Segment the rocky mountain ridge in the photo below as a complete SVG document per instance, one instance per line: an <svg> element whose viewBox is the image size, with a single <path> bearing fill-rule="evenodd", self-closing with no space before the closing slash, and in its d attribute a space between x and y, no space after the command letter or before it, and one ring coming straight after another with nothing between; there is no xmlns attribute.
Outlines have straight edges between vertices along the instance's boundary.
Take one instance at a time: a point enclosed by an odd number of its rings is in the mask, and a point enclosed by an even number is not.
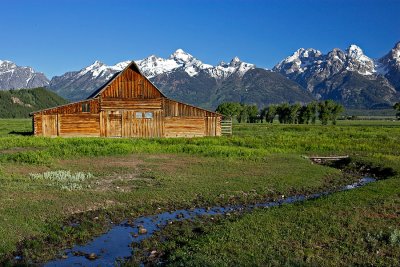
<svg viewBox="0 0 400 267"><path fill-rule="evenodd" d="M36 72L33 68L29 67L18 66L14 63L10 61L6 60L0 60L0 90L12 89L29 88L34 88L39 87L46 86L50 83L48 79L42 72Z"/></svg>
<svg viewBox="0 0 400 267"><path fill-rule="evenodd" d="M400 42L383 57L375 60L365 55L362 49L356 45L351 45L344 51L336 48L325 54L314 48L301 48L296 51L273 67L272 71L257 68L254 64L243 62L237 57L233 58L229 63L222 62L215 66L203 62L181 49L177 50L167 58L159 57L152 55L144 59L135 61L143 73L147 77L168 96L183 101L208 108L213 108L221 102L230 99L263 105L277 101L285 101L277 95L286 95L286 101L295 101L306 102L311 99L333 99L351 108L367 108L388 107L400 99ZM126 67L130 61L124 61L112 66L108 66L97 60L89 66L77 71L68 72L60 76L54 76L48 84L49 88L62 96L71 100L77 100L85 98L102 85L114 75ZM261 96L263 92L271 95ZM6 67L0 70L8 71ZM300 94L298 88L303 89ZM293 94L297 97L288 97ZM0 85L2 80L0 74ZM267 82L267 78L272 80Z"/></svg>

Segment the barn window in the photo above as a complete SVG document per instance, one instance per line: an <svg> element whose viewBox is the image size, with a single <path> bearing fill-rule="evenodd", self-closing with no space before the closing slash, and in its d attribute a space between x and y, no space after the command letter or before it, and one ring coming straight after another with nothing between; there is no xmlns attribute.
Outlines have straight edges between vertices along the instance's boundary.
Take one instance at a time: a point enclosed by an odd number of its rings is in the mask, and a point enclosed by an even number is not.
<svg viewBox="0 0 400 267"><path fill-rule="evenodd" d="M135 117L138 118L143 118L143 113L141 112L136 112Z"/></svg>
<svg viewBox="0 0 400 267"><path fill-rule="evenodd" d="M153 112L146 112L145 114L145 118L152 119L153 117Z"/></svg>
<svg viewBox="0 0 400 267"><path fill-rule="evenodd" d="M83 103L82 106L82 112L90 112L90 107L89 103Z"/></svg>

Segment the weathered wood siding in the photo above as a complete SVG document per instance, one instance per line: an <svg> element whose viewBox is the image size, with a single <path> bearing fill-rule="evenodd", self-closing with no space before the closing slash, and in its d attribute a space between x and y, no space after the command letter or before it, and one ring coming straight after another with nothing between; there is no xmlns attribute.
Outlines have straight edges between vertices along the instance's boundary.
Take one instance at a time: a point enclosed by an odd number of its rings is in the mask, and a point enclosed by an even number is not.
<svg viewBox="0 0 400 267"><path fill-rule="evenodd" d="M127 99L133 99L131 98L142 99L161 98L162 96L156 87L136 70L129 68L115 79L113 82L111 82L101 94L101 98Z"/></svg>
<svg viewBox="0 0 400 267"><path fill-rule="evenodd" d="M205 119L202 117L166 117L164 122L165 128L165 137L200 137L205 136Z"/></svg>
<svg viewBox="0 0 400 267"><path fill-rule="evenodd" d="M60 114L58 117L59 132L59 136L70 137L70 136L83 137L96 137L100 136L100 122L99 118L100 118L99 114Z"/></svg>
<svg viewBox="0 0 400 267"><path fill-rule="evenodd" d="M162 110L143 110L139 109L137 110L110 110L102 111L100 118L101 136L108 137L164 137L164 119L162 115ZM152 117L150 118L146 118L145 115L147 113L151 113ZM139 112L141 115L139 118L137 115Z"/></svg>
<svg viewBox="0 0 400 267"><path fill-rule="evenodd" d="M135 99L116 99L105 98L101 99L101 108L102 110L109 109L129 109L133 110L133 109L137 110L141 109L142 110L146 110L161 109L162 102L162 98L152 99L145 99L141 100Z"/></svg>
<svg viewBox="0 0 400 267"><path fill-rule="evenodd" d="M32 119L33 121L33 131L34 135L41 136L42 134L42 115L38 114L34 114Z"/></svg>
<svg viewBox="0 0 400 267"><path fill-rule="evenodd" d="M92 100L87 100L73 103L53 108L47 109L41 111L36 113L37 114L47 115L54 114L80 114L85 113L98 114L99 112L99 100L97 99L90 99ZM89 106L89 111L83 111L82 109L85 104Z"/></svg>
<svg viewBox="0 0 400 267"><path fill-rule="evenodd" d="M48 136L52 137L57 136L57 115L44 115L42 118L42 131L44 136Z"/></svg>
<svg viewBox="0 0 400 267"><path fill-rule="evenodd" d="M166 117L200 117L211 116L215 116L214 113L186 104L165 98L163 100L163 107L165 114Z"/></svg>

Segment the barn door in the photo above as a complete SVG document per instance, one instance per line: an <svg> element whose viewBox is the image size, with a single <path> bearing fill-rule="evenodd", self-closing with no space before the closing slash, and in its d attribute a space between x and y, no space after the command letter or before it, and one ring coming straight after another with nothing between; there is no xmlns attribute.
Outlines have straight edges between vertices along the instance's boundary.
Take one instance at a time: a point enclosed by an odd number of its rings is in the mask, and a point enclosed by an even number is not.
<svg viewBox="0 0 400 267"><path fill-rule="evenodd" d="M118 111L110 111L108 114L108 119L107 136L110 137L122 137L122 116L120 112Z"/></svg>
<svg viewBox="0 0 400 267"><path fill-rule="evenodd" d="M48 136L50 137L57 136L57 115L43 115L42 118L42 130L43 136Z"/></svg>
<svg viewBox="0 0 400 267"><path fill-rule="evenodd" d="M137 110L133 112L131 122L132 133L131 137L162 137L162 123L161 110L149 110L137 111Z"/></svg>

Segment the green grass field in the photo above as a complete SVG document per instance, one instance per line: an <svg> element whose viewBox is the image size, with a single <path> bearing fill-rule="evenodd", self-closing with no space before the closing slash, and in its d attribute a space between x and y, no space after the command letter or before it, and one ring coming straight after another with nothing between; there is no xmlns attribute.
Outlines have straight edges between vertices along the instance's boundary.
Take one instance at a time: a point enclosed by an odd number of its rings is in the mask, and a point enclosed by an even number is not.
<svg viewBox="0 0 400 267"><path fill-rule="evenodd" d="M19 246L28 259L45 259L55 255L58 250L75 242L83 242L108 228L107 217L116 220L178 208L235 203L244 203L276 198L280 195L305 194L335 188L354 181L355 177L344 174L336 169L313 164L301 156L306 155L350 155L357 161L370 162L374 165L390 167L400 172L400 123L396 121L339 121L337 126L260 124L235 124L233 137L180 139L43 138L24 135L31 130L31 120L0 120L0 255L0 259L7 258ZM180 244L185 246L178 249L175 242L178 237L171 237L171 242L153 245L168 252L166 258L170 264L205 265L300 265L304 264L325 265L360 264L388 265L399 263L400 243L396 236L400 228L400 180L396 176L354 191L337 194L315 201L268 210L262 210L231 220L209 225L203 235L181 234ZM73 188L70 184L43 179L33 179L31 175L57 170L91 173L92 177L75 183ZM79 227L62 227L67 221L82 220Z"/></svg>

